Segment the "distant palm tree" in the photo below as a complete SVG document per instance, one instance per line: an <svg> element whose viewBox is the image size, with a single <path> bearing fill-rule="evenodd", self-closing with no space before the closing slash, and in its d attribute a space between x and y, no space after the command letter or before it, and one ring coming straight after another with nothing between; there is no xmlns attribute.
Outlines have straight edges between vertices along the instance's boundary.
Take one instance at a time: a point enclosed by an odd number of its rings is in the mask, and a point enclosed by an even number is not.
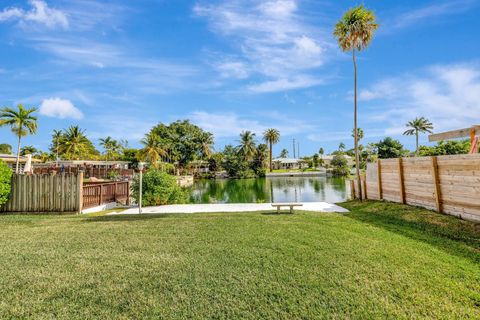
<svg viewBox="0 0 480 320"><path fill-rule="evenodd" d="M323 167L324 163L323 154L324 156L324 151L323 147L320 147L319 152L320 155L319 160L319 165Z"/></svg>
<svg viewBox="0 0 480 320"><path fill-rule="evenodd" d="M357 64L355 54L355 50L360 51L368 46L372 39L375 31L378 27L375 15L372 11L367 9L362 5L348 10L341 19L335 26L333 34L337 38L339 45L343 51L352 53L352 57L354 69L354 131L355 135L354 142L354 146L356 166L356 171L359 193L359 198L362 199L362 194L360 176L360 163L358 146L357 127Z"/></svg>
<svg viewBox="0 0 480 320"><path fill-rule="evenodd" d="M279 155L279 158L287 158L289 155L289 153L287 149L282 149Z"/></svg>
<svg viewBox="0 0 480 320"><path fill-rule="evenodd" d="M140 154L143 159L149 161L153 167L158 168L158 163L161 158L167 155L166 151L161 145L161 141L160 136L154 133L149 133L140 141L144 147L140 150Z"/></svg>
<svg viewBox="0 0 480 320"><path fill-rule="evenodd" d="M250 131L243 131L240 135L240 145L238 146L238 150L239 154L243 156L245 160L250 161L248 160L252 160L255 155L256 151L255 138L255 134Z"/></svg>
<svg viewBox="0 0 480 320"><path fill-rule="evenodd" d="M212 134L208 132L203 132L200 136L198 141L200 145L201 149L200 151L203 158L207 158L207 159L211 156L213 148L214 143L214 139L213 134Z"/></svg>
<svg viewBox="0 0 480 320"><path fill-rule="evenodd" d="M17 149L16 166L15 171L18 175L19 171L19 162L21 143L21 138L26 136L29 134L35 134L37 131L37 117L31 115L38 110L34 106L34 108L27 109L21 104L19 104L16 111L15 109L6 107L7 108L0 109L0 127L5 126L10 126L12 131L17 137Z"/></svg>
<svg viewBox="0 0 480 320"><path fill-rule="evenodd" d="M27 155L28 154L32 155L32 156L38 152L38 150L33 146L25 146L21 148L20 155L23 156Z"/></svg>
<svg viewBox="0 0 480 320"><path fill-rule="evenodd" d="M408 122L406 125L407 127L412 128L407 130L402 134L405 135L415 135L416 137L416 153L418 156L419 148L419 133L432 133L433 128L433 124L427 119L423 117L418 118L418 117L413 120Z"/></svg>
<svg viewBox="0 0 480 320"><path fill-rule="evenodd" d="M358 142L364 138L364 133L363 129L359 128L357 128L357 142ZM352 136L355 140L355 132L353 128L352 131Z"/></svg>
<svg viewBox="0 0 480 320"><path fill-rule="evenodd" d="M323 147L320 147L319 152L320 155L324 155L324 151Z"/></svg>
<svg viewBox="0 0 480 320"><path fill-rule="evenodd" d="M338 147L338 151L342 152L344 151L346 147L344 143L342 142L341 142Z"/></svg>
<svg viewBox="0 0 480 320"><path fill-rule="evenodd" d="M70 126L65 132L60 145L60 151L62 154L66 154L70 157L75 160L79 160L82 154L85 154L90 146L90 142L87 137L84 130L83 130L78 126Z"/></svg>
<svg viewBox="0 0 480 320"><path fill-rule="evenodd" d="M273 145L279 142L280 138L280 132L276 129L271 128L264 131L263 137L264 141L268 143L269 147L269 169L271 173L273 171L272 160Z"/></svg>
<svg viewBox="0 0 480 320"><path fill-rule="evenodd" d="M52 135L52 142L51 151L54 151L55 153L56 159L55 159L58 165L59 151L60 145L64 136L62 131L60 130L55 130L54 128Z"/></svg>

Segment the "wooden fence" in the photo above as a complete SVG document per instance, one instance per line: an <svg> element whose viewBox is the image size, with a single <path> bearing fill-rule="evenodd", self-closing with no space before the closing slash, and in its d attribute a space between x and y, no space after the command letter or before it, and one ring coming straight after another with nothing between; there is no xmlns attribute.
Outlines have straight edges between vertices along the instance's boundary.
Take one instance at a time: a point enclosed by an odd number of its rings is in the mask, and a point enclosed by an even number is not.
<svg viewBox="0 0 480 320"><path fill-rule="evenodd" d="M461 155L430 157L418 157L380 160L376 163L368 163L366 177L362 185L363 193L367 199L385 200L419 206L471 220L480 221L480 155L476 154ZM354 194L358 194L358 190L354 190Z"/></svg>
<svg viewBox="0 0 480 320"><path fill-rule="evenodd" d="M114 202L121 202L128 205L130 201L130 186L129 182L114 182L112 183L93 183L84 185L83 190L83 209L85 209L97 206Z"/></svg>
<svg viewBox="0 0 480 320"><path fill-rule="evenodd" d="M8 202L0 208L0 211L5 212L40 213L56 212L57 213L65 213L80 212L82 208L83 175L69 174L64 173L55 175L19 175L15 174L12 176L11 193Z"/></svg>

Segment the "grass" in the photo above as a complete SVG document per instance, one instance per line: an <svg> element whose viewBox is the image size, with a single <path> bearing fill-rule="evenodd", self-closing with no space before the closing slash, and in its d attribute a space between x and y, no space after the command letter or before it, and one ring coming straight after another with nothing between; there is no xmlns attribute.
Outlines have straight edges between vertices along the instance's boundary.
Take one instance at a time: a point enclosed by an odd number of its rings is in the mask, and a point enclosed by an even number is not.
<svg viewBox="0 0 480 320"><path fill-rule="evenodd" d="M244 318L248 319L339 318L405 318L471 319L480 317L480 225L424 210L401 205L378 202L348 202L343 205L353 211L345 215L335 214L298 212L293 215L260 213L122 216L0 216L0 315L5 318L180 318Z"/></svg>

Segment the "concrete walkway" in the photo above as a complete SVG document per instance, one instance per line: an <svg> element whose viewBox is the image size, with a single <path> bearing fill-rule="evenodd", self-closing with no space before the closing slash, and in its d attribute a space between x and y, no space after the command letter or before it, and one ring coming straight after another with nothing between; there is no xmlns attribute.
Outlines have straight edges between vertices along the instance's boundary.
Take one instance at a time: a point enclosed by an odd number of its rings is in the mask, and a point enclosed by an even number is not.
<svg viewBox="0 0 480 320"><path fill-rule="evenodd" d="M142 214L155 214L178 213L204 213L227 212L239 212L276 211L276 208L272 207L270 203L234 203L230 204L196 204L174 205L170 205L142 208ZM348 212L348 210L334 204L323 202L304 202L302 207L296 207L294 210L320 212ZM109 214L138 214L138 208L131 208L121 212L114 212Z"/></svg>

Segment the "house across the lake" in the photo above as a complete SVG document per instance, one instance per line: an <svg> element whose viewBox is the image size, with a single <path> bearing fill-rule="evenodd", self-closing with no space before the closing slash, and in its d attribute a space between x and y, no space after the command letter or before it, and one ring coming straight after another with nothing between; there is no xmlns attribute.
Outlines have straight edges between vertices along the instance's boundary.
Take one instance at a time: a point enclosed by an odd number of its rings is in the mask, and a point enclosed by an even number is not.
<svg viewBox="0 0 480 320"><path fill-rule="evenodd" d="M302 159L288 158L277 158L272 161L273 168L276 170L293 170L304 169L308 168L308 161Z"/></svg>
<svg viewBox="0 0 480 320"><path fill-rule="evenodd" d="M0 154L0 160L4 161L11 169L15 171L16 161L16 155L8 154ZM20 156L19 159L19 172L23 174L23 169L28 161L28 157L26 156ZM31 162L32 164L41 162L41 160L31 158Z"/></svg>

